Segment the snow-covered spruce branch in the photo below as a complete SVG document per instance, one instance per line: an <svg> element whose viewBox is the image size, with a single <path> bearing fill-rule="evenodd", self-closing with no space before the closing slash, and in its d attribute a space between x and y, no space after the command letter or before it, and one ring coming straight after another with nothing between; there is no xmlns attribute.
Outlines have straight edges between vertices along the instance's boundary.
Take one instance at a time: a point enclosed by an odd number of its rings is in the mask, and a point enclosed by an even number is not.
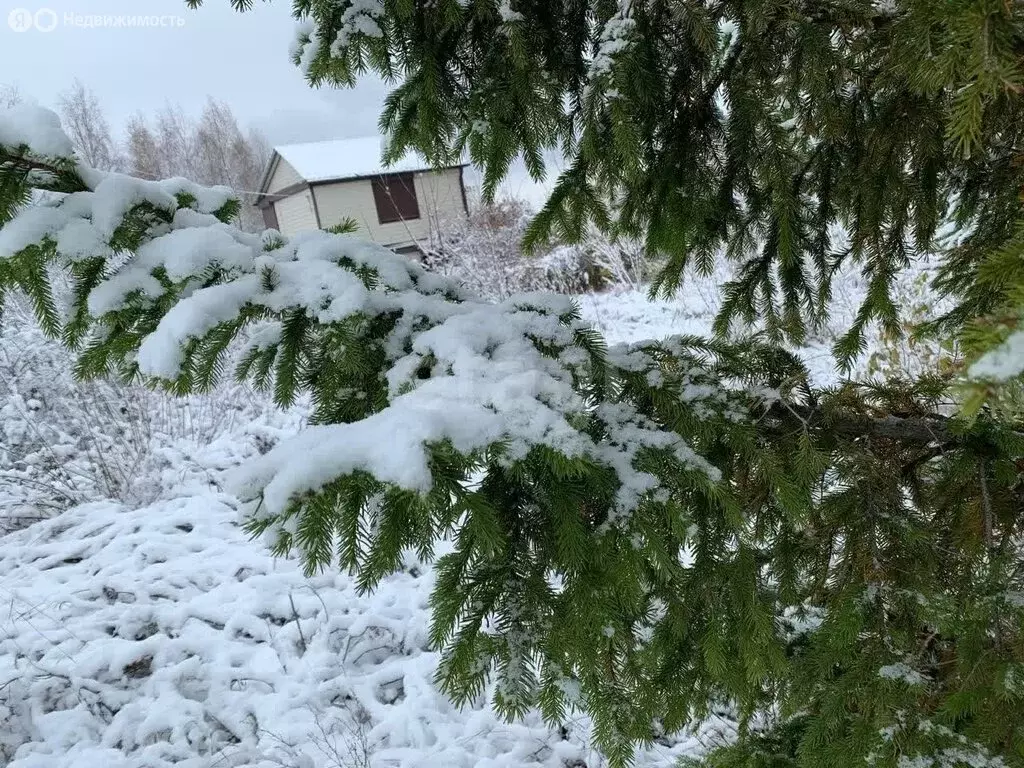
<svg viewBox="0 0 1024 768"><path fill-rule="evenodd" d="M288 240L275 232L249 235L228 224L238 205L227 188L204 189L182 179L152 182L91 170L76 161L53 113L24 107L0 116L0 293L19 289L30 298L42 328L77 352L80 376L118 373L181 393L207 390L223 372L225 352L244 330L247 341L235 376L271 390L282 407L306 392L314 404L310 428L238 470L233 487L246 503L247 529L267 537L277 553L298 550L310 572L336 563L353 571L365 590L398 568L409 547L428 557L439 539L450 538L454 549L437 561L431 641L443 651L437 679L458 704L476 699L496 675L495 703L506 715L519 716L535 705L554 723L578 706L594 717L596 741L614 765L625 765L634 743L652 739L651 722L675 731L702 714L710 699L742 700L751 711L785 666L785 639L778 634L779 578L797 595L797 570L765 573L762 564L804 547L803 531L789 521L811 519L827 501L845 515L844 495L821 501L821 479L829 470L830 418L801 419L800 399L777 408L780 384L807 379L798 362L781 350L684 338L607 350L565 297L528 295L488 304L390 251L346 235L312 232ZM921 445L886 447L888 466L921 466ZM869 487L860 462L842 466L844 488ZM54 290L54 269L71 280L67 296ZM792 429L779 430L780 414L793 415ZM695 567L684 566L682 552L693 552ZM903 504L904 493L878 503Z"/></svg>
<svg viewBox="0 0 1024 768"><path fill-rule="evenodd" d="M313 396L313 427L238 471L236 489L253 507L249 529L267 534L279 552L297 548L311 572L340 559L368 588L397 567L406 546L428 553L440 535L454 534L457 550L441 563L433 641L447 649L441 682L460 701L475 696L493 663L499 668L501 705L516 714L537 701L535 658L546 656L545 707L555 719L567 703L556 681L580 673L582 659L544 649L544 626L574 626L572 594L617 590L612 576L575 583L598 529L615 549L624 535L642 562L644 547L680 546L657 536L658 523L688 495L717 500L718 471L700 456L680 431L667 428L652 397L665 399L676 422L696 426L711 412L726 422L740 412L723 408L730 396L696 368L681 365L685 355L654 344L606 356L599 337L582 324L571 302L558 296L525 295L496 305L471 299L455 286L390 251L348 236L314 232L287 240L274 231L252 236L226 223L238 208L227 188L203 189L182 179L152 182L89 169L76 161L53 113L22 106L0 117L0 179L23 203L38 189L64 193L35 205L12 207L0 233L0 290L21 289L31 300L42 328L78 352L78 373L87 376L116 372L182 393L208 389L222 371L224 351L244 328L251 332L237 375L273 390L276 402L286 407L304 390ZM71 295L55 296L49 274L56 268L71 277ZM603 627L622 620L609 613L596 626L573 629L603 639ZM551 572L567 578L562 595L546 584ZM500 616L497 634L481 633L486 620Z"/></svg>

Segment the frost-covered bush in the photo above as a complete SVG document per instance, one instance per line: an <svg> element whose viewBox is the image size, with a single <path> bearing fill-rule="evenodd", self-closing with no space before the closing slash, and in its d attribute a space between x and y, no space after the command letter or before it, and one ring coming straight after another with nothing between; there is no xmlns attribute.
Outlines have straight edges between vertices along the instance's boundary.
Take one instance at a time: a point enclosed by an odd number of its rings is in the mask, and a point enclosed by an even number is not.
<svg viewBox="0 0 1024 768"><path fill-rule="evenodd" d="M643 278L642 248L633 242L613 243L595 231L578 245L550 245L534 253L525 253L522 244L532 212L526 202L513 198L506 198L489 205L475 202L468 216L448 219L441 222L427 246L424 261L429 269L458 281L476 294L500 301L518 293L537 291L577 294L616 285L634 288L639 286Z"/></svg>
<svg viewBox="0 0 1024 768"><path fill-rule="evenodd" d="M174 482L185 446L203 444L232 426L255 404L251 394L241 386L222 387L216 396L194 396L183 399L104 377L81 382L73 376L73 356L56 341L46 337L23 302L14 300L7 305L0 328L0 534L85 502L111 499L138 506L153 501Z"/></svg>
<svg viewBox="0 0 1024 768"><path fill-rule="evenodd" d="M570 246L575 250L582 251L587 261L597 273L597 280L601 286L625 287L636 290L644 287L652 272L642 243L634 239L621 238L613 241L606 235L591 227L579 245Z"/></svg>

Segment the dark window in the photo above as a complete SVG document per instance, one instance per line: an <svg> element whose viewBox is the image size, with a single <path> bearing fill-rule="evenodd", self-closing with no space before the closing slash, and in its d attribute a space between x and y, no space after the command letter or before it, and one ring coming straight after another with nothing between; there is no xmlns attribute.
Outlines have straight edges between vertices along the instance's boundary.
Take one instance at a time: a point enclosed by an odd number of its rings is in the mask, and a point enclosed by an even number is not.
<svg viewBox="0 0 1024 768"><path fill-rule="evenodd" d="M279 230L279 226L274 206L272 202L271 204L264 206L262 209L264 224L268 229L272 229Z"/></svg>
<svg viewBox="0 0 1024 768"><path fill-rule="evenodd" d="M379 223L384 224L400 221L418 219L420 216L413 178L413 174L394 174L376 177L372 181L374 197L378 215Z"/></svg>

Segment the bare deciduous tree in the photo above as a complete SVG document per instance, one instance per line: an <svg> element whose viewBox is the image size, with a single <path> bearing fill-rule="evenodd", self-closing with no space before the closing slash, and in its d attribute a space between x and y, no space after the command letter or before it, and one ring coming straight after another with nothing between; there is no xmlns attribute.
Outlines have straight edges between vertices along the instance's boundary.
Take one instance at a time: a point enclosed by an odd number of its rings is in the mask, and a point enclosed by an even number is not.
<svg viewBox="0 0 1024 768"><path fill-rule="evenodd" d="M271 151L266 139L258 131L250 130L247 134L243 134L234 115L226 104L210 98L195 131L196 159L200 166L197 176L207 183L222 183L242 192L241 200L244 204L240 215L242 226L247 229L263 229L262 215L251 204L256 200L253 192L258 185Z"/></svg>
<svg viewBox="0 0 1024 768"><path fill-rule="evenodd" d="M168 176L181 176L199 181L199 183L211 183L206 179L201 179L196 154L196 126L180 105L168 104L156 114L156 133L158 156Z"/></svg>
<svg viewBox="0 0 1024 768"><path fill-rule="evenodd" d="M134 115L127 125L126 148L129 169L133 174L146 178L187 177L204 184L225 184L239 192L243 205L240 215L240 225L247 230L258 230L264 227L260 213L251 205L265 165L270 155L270 148L264 137L256 131L243 132L229 106L211 98L198 121L193 120L178 106L167 106L158 113L153 127L142 115Z"/></svg>
<svg viewBox="0 0 1024 768"><path fill-rule="evenodd" d="M148 125L144 116L139 112L129 118L126 128L125 149L128 172L138 177L152 180L165 178L170 175L164 168L156 137Z"/></svg>
<svg viewBox="0 0 1024 768"><path fill-rule="evenodd" d="M17 85L0 84L0 108L9 108L22 101L21 95Z"/></svg>
<svg viewBox="0 0 1024 768"><path fill-rule="evenodd" d="M151 119L140 113L133 114L126 123L123 144L116 141L96 94L77 78L68 90L61 94L59 104L65 130L74 143L78 155L89 165L97 169L123 171L142 178L155 180L178 176L185 177L206 185L226 185L237 191L243 204L239 217L239 225L250 232L264 229L263 217L254 206L257 188L272 150L263 135L255 130L243 131L231 109L225 102L210 98L198 120L192 118L180 106L168 104ZM17 86L0 83L0 110L23 101Z"/></svg>
<svg viewBox="0 0 1024 768"><path fill-rule="evenodd" d="M97 96L80 81L76 79L70 89L60 96L60 109L65 131L71 139L80 157L89 165L100 170L120 170L123 164L119 151Z"/></svg>

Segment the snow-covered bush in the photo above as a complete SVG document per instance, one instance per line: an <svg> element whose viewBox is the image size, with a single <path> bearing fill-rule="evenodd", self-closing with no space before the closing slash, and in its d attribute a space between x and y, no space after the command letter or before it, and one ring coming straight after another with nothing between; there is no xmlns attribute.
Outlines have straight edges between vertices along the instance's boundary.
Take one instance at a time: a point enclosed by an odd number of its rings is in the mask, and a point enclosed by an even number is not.
<svg viewBox="0 0 1024 768"><path fill-rule="evenodd" d="M613 241L593 227L589 227L586 235L578 245L570 246L575 250L580 251L584 254L588 264L597 272L597 279L600 286L611 286L636 290L642 288L649 278L651 272L643 244L637 240L621 238Z"/></svg>
<svg viewBox="0 0 1024 768"><path fill-rule="evenodd" d="M250 392L238 385L221 387L215 396L195 395L184 399L105 377L81 382L73 376L74 357L56 341L45 336L23 301L9 301L0 328L0 533L11 531L80 503L110 499L137 506L154 501L173 483L190 446L202 445L232 426L256 404Z"/></svg>
<svg viewBox="0 0 1024 768"><path fill-rule="evenodd" d="M424 261L428 269L456 280L478 295L501 301L515 294L536 291L551 291L564 294L578 294L614 286L638 288L643 278L643 253L638 243L613 243L594 230L581 244L548 246L537 253L524 253L522 243L532 213L527 202L506 196L492 204L474 203L467 217L455 217L441 221L426 247Z"/></svg>

